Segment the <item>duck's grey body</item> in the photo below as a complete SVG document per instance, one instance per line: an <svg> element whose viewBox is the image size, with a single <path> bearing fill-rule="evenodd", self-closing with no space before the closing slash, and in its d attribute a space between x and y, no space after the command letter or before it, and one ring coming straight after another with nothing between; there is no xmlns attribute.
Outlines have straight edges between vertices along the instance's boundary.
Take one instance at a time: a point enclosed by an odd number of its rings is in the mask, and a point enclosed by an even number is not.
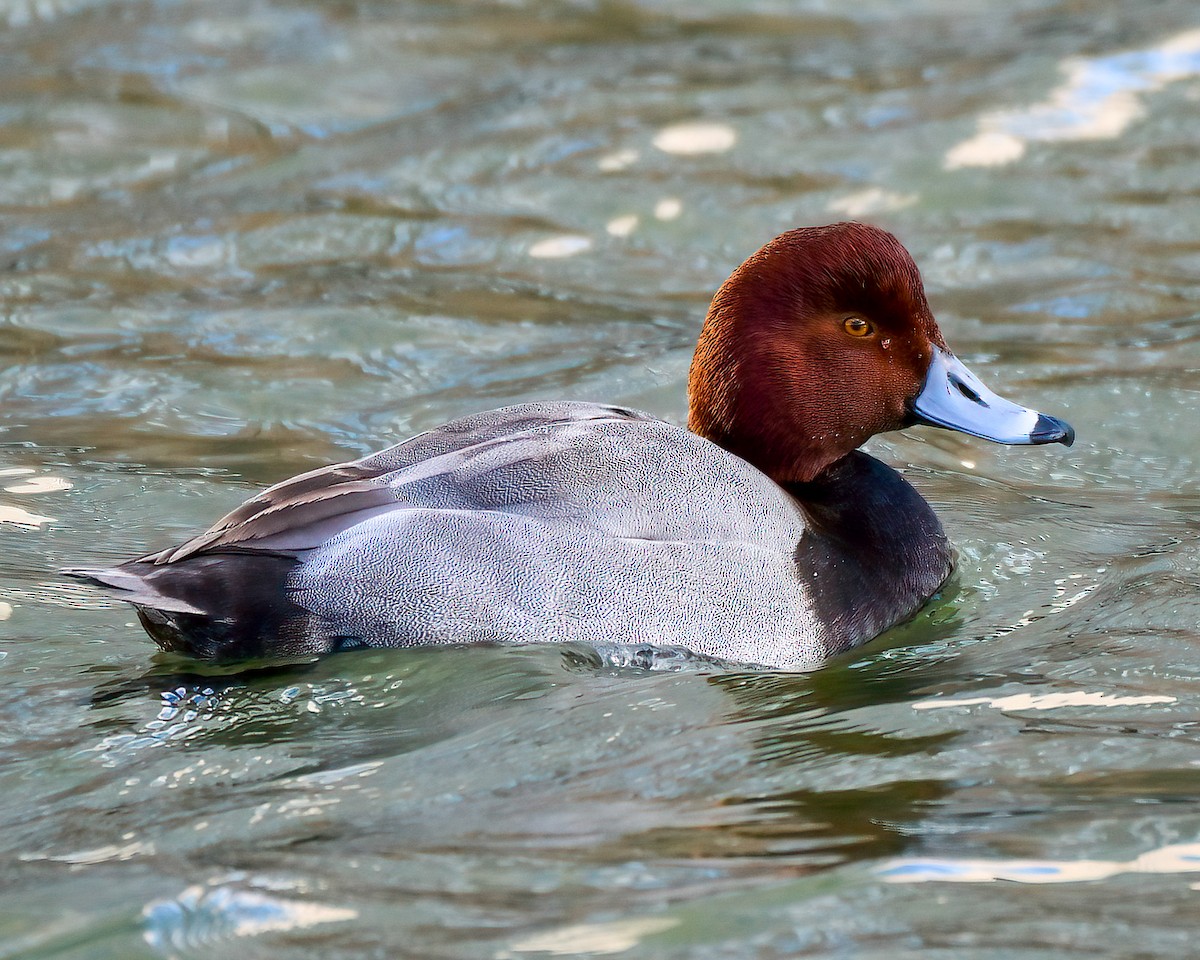
<svg viewBox="0 0 1200 960"><path fill-rule="evenodd" d="M134 604L159 645L208 658L322 652L345 645L404 646L487 641L518 642L566 641L677 644L704 655L783 668L810 667L835 650L863 641L914 612L949 574L949 551L931 509L897 474L862 453L835 465L836 477L789 493L750 464L692 433L643 414L594 403L529 403L464 418L352 463L322 468L267 489L189 543L103 571L76 571Z"/></svg>

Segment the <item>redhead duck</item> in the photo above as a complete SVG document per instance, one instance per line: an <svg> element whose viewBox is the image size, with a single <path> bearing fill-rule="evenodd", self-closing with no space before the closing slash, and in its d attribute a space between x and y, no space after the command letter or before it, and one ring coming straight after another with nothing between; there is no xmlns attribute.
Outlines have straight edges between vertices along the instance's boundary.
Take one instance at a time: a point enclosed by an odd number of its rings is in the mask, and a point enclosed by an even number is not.
<svg viewBox="0 0 1200 960"><path fill-rule="evenodd" d="M184 544L109 568L70 570L134 605L146 630L162 648L202 658L290 657L350 647L553 641L679 645L702 656L784 669L808 668L913 616L948 578L952 553L933 510L897 472L857 449L872 435L924 423L1007 444L1073 443L1070 425L996 396L950 352L928 306L917 266L895 236L878 228L852 222L792 230L769 242L733 272L712 301L690 371L688 430L621 407L581 402L524 403L459 419L364 458L304 473L263 491Z"/></svg>

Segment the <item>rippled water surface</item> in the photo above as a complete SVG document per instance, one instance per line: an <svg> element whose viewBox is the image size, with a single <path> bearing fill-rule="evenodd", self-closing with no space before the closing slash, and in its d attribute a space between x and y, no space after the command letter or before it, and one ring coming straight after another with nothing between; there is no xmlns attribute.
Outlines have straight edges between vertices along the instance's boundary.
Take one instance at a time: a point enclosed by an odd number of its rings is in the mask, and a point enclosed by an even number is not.
<svg viewBox="0 0 1200 960"><path fill-rule="evenodd" d="M0 957L935 957L1190 956L1200 932L1200 17L1196 4L693 1L303 2L8 0L0 5L0 266ZM349 653L284 669L225 675L157 655L127 610L59 577L60 565L112 560L177 541L269 482L482 408L548 396L610 400L681 420L686 367L709 295L735 264L781 229L851 217L887 225L914 251L949 342L996 389L1075 423L1075 448L1007 449L924 429L872 443L934 502L961 555L955 582L913 623L810 676L621 668L581 647Z"/></svg>

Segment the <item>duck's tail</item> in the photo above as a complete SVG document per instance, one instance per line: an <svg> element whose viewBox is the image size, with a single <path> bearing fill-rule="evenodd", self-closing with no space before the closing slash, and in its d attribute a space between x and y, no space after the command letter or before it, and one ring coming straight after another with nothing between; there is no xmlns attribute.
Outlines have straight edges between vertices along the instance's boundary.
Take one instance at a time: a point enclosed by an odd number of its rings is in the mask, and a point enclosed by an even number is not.
<svg viewBox="0 0 1200 960"><path fill-rule="evenodd" d="M177 596L166 593L158 588L152 575L153 566L136 562L109 568L73 567L60 570L63 575L78 579L100 588L111 597L139 606L151 607L162 611L205 616L205 611ZM137 570L137 566L151 567L150 571Z"/></svg>
<svg viewBox="0 0 1200 960"><path fill-rule="evenodd" d="M294 556L246 551L194 556L174 563L155 563L151 557L106 568L65 568L62 573L98 587L111 597L133 604L144 628L162 649L205 660L226 660L325 653L343 644L324 623L292 601L287 586L288 575L297 561Z"/></svg>

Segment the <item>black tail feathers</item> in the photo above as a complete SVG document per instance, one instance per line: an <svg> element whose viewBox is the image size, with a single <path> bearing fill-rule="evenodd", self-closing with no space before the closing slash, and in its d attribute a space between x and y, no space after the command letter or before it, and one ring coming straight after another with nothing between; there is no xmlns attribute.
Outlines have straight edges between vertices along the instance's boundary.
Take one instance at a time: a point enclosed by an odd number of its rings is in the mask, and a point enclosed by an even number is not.
<svg viewBox="0 0 1200 960"><path fill-rule="evenodd" d="M99 587L111 596L134 605L144 628L162 649L206 660L232 660L265 657L283 658L330 651L344 644L344 638L334 636L328 626L292 601L287 586L288 574L297 561L292 556L244 551L193 556L177 562L157 564L149 560L135 560L110 568L70 568L61 572Z"/></svg>

